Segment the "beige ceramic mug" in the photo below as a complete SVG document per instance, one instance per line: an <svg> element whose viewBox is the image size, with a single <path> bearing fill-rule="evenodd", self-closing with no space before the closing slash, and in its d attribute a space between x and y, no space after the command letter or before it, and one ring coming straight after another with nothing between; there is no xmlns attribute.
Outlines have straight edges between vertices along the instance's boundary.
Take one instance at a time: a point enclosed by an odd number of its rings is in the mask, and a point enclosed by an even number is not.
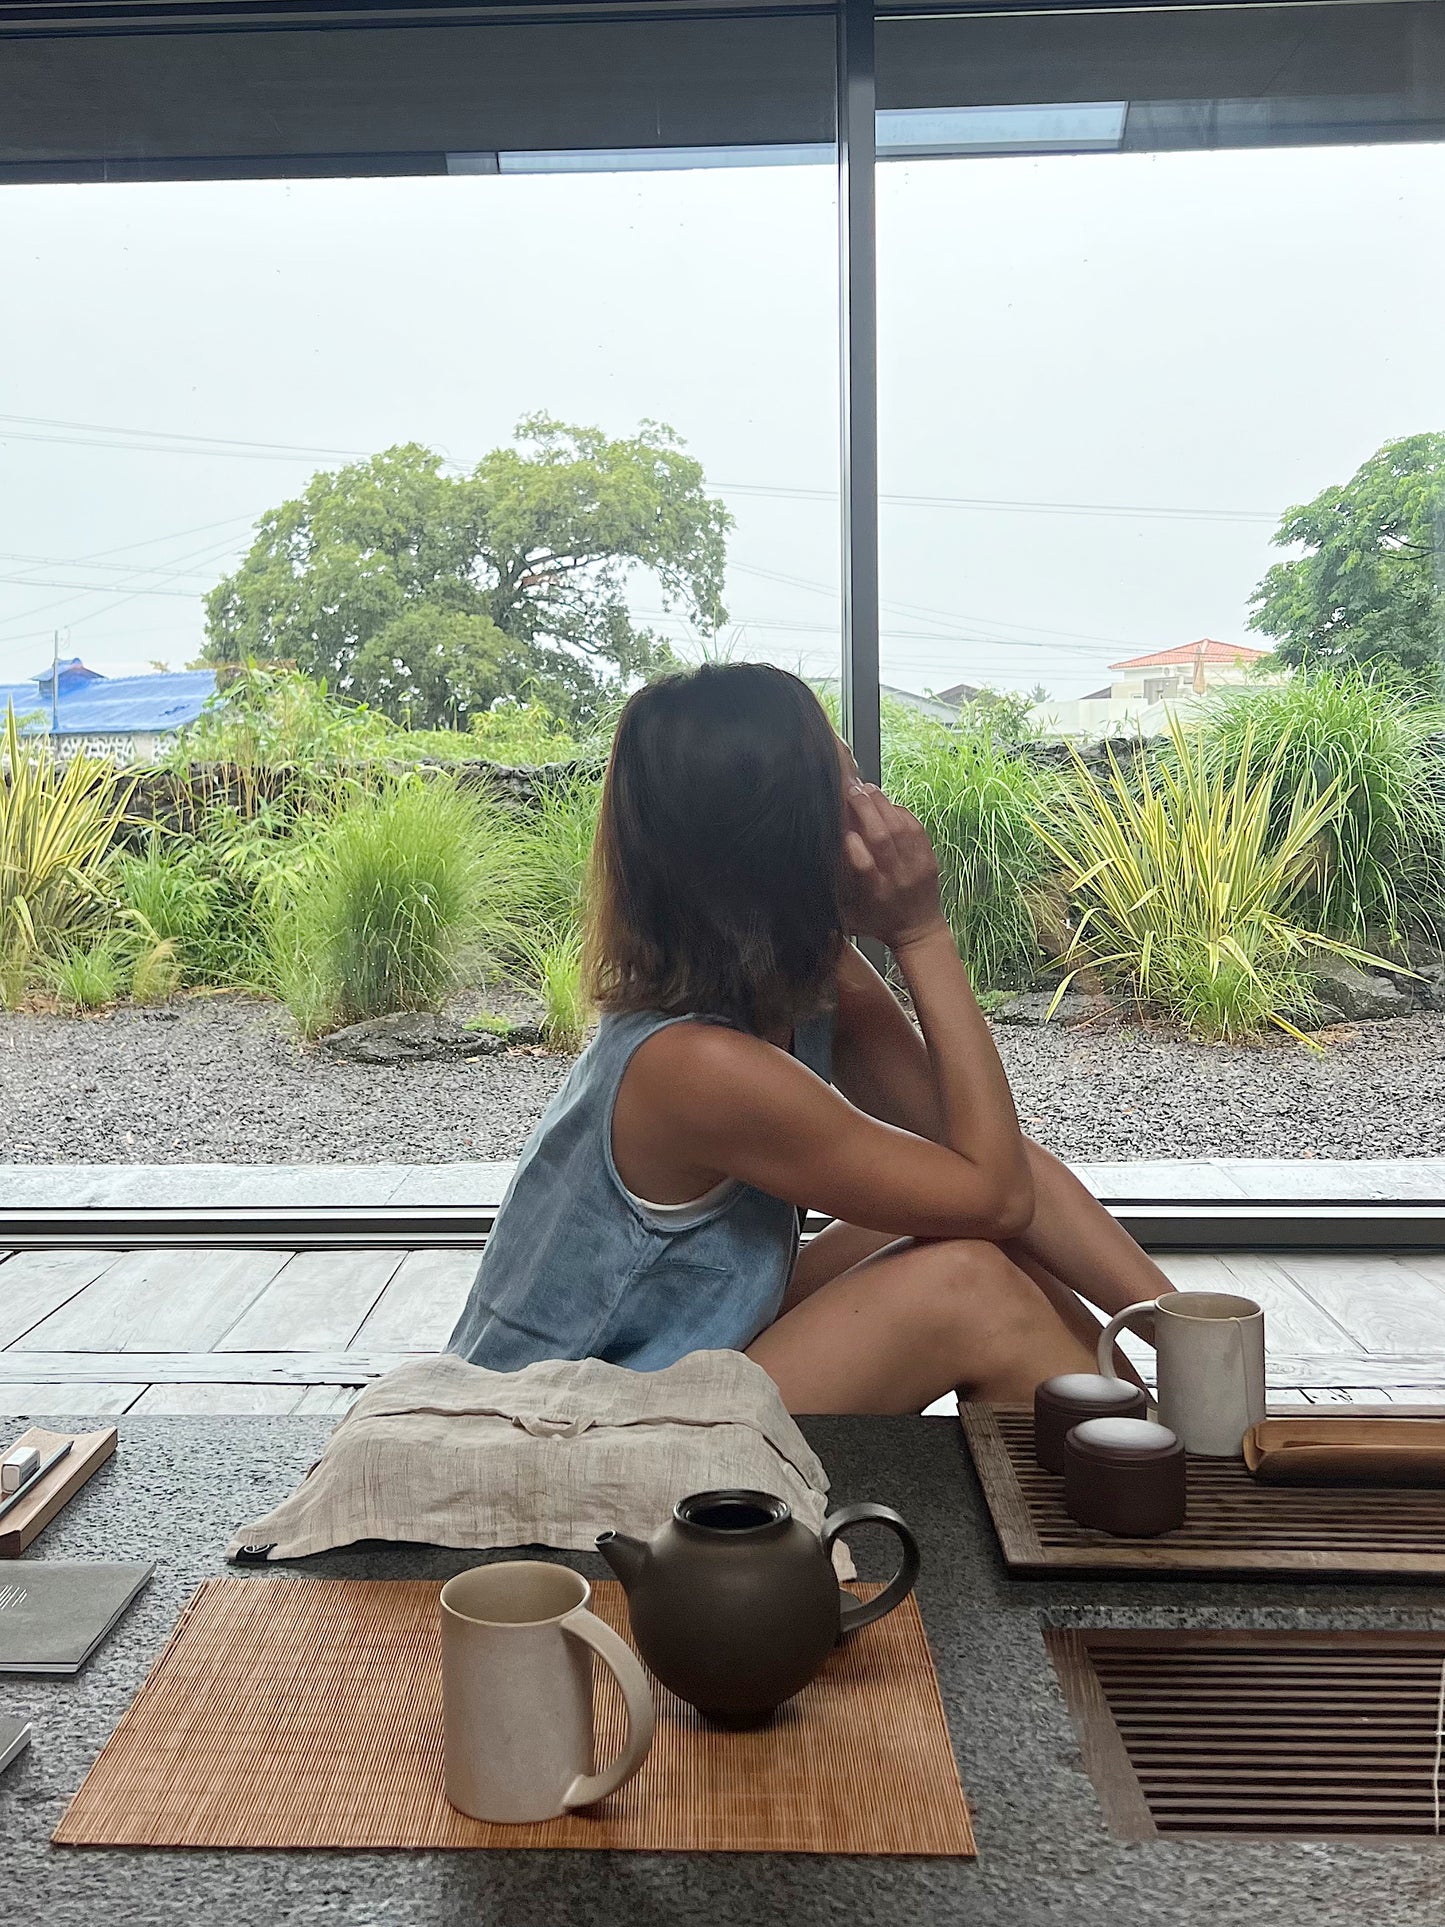
<svg viewBox="0 0 1445 1927"><path fill-rule="evenodd" d="M1160 1421L1179 1437L1187 1453L1218 1457L1241 1457L1244 1432L1265 1417L1265 1367L1264 1312L1258 1304L1242 1296L1210 1292L1171 1292L1124 1309L1105 1327L1098 1344L1099 1372L1113 1377L1113 1347L1121 1329L1142 1327L1155 1346L1157 1361L1157 1401Z"/></svg>
<svg viewBox="0 0 1445 1927"><path fill-rule="evenodd" d="M579 1574L548 1561L510 1561L474 1568L449 1580L441 1591L445 1792L450 1803L471 1817L490 1822L521 1823L550 1819L610 1795L640 1769L652 1742L655 1718L651 1691L640 1663L621 1638L587 1609L591 1588ZM620 1756L600 1773L595 1769L592 1672L594 1652L610 1668L623 1692L628 1732Z"/></svg>

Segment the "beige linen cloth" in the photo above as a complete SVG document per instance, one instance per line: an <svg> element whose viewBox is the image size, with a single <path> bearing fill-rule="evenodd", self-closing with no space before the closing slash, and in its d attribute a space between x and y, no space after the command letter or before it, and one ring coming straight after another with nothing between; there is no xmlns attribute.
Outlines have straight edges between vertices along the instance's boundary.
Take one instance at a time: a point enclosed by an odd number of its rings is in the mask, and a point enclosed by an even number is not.
<svg viewBox="0 0 1445 1927"><path fill-rule="evenodd" d="M765 1372L739 1352L695 1351L664 1370L642 1374L596 1360L539 1362L513 1374L494 1373L449 1354L413 1360L369 1385L341 1422L301 1486L270 1513L237 1531L226 1557L293 1559L369 1538L479 1549L531 1545L592 1550L597 1534L613 1528L646 1538L668 1519L676 1500L699 1491L734 1486L766 1491L786 1500L796 1518L817 1532L826 1513L827 1476ZM852 1576L851 1561L837 1561L841 1577Z"/></svg>

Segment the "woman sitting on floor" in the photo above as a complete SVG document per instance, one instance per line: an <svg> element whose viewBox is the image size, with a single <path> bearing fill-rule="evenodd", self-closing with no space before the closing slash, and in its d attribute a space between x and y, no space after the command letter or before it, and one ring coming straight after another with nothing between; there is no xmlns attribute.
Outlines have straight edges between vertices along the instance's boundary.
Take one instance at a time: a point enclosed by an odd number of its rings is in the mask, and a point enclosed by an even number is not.
<svg viewBox="0 0 1445 1927"><path fill-rule="evenodd" d="M525 1148L449 1350L504 1372L543 1358L596 1357L639 1370L660 1369L696 1348L743 1349L773 1378L792 1412L913 1413L954 1388L985 1399L1020 1400L1052 1373L1092 1370L1097 1322L1080 1297L1109 1313L1168 1288L1168 1281L1068 1170L1021 1133L1004 1071L940 908L936 859L921 824L858 775L813 693L799 679L765 664L709 666L644 687L626 705L608 768L591 876L588 970L602 1022ZM854 932L887 943L912 997L921 1037L885 983L847 939ZM812 1209L836 1219L799 1254L799 1212Z"/></svg>

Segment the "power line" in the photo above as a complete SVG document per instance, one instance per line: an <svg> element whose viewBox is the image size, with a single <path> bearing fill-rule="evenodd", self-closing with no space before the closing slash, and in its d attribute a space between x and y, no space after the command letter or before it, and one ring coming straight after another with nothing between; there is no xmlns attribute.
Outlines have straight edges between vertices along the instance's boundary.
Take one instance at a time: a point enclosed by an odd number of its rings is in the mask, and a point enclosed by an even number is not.
<svg viewBox="0 0 1445 1927"><path fill-rule="evenodd" d="M137 548L161 545L180 540L188 535L207 532L220 527L232 528L253 522L253 516L229 518L156 537L144 538L126 544L116 545L74 560L70 566L85 566L96 559L111 555L131 552ZM91 594L105 591L98 588L90 588L45 604L37 605L17 615L3 619L0 628L7 628L10 624L64 607ZM221 555L236 545L228 539L225 543L209 543L180 557L171 558L172 563ZM31 634L49 633L46 631L25 632ZM35 582L33 586L47 586L42 582ZM19 586L30 586L23 580Z"/></svg>
<svg viewBox="0 0 1445 1927"><path fill-rule="evenodd" d="M207 455L248 460L368 460L367 451L277 443L0 413L0 427L0 438L126 449L182 455ZM894 506L961 509L988 512L1274 524L1280 519L1276 513L1235 509L977 497L881 492L879 502ZM839 491L757 483L714 481L707 485L723 493L802 501L837 502Z"/></svg>
<svg viewBox="0 0 1445 1927"><path fill-rule="evenodd" d="M0 413L0 424L20 424L0 429L0 439L65 442L73 445L136 448L154 447L156 453L202 453L212 450L237 458L254 459L340 457L344 459L368 459L363 451L262 442L243 438L223 437ZM72 434L44 432L55 430L77 431ZM166 444L189 444L194 446L162 446Z"/></svg>
<svg viewBox="0 0 1445 1927"><path fill-rule="evenodd" d="M80 558L55 557L17 552L0 551L0 561L26 563L38 566L57 566L86 569L127 576L148 575L170 580L189 580L202 583L208 582L209 578L196 572L170 569L162 564L153 565L108 563ZM36 586L71 586L67 585L47 585L43 579L36 579ZM112 589L115 584L97 585ZM7 577L1 579L12 582L17 578Z"/></svg>
<svg viewBox="0 0 1445 1927"><path fill-rule="evenodd" d="M894 506L964 509L985 512L1033 513L1088 516L1216 521L1230 523L1277 523L1278 515L1262 511L1078 502L892 493L880 492L878 502ZM713 481L708 485L722 493L833 503L839 500L839 491Z"/></svg>
<svg viewBox="0 0 1445 1927"><path fill-rule="evenodd" d="M1017 629L1029 634L1056 638L1068 642L1096 643L1109 649L1132 647L1118 638L1095 635L1087 632L1064 631L987 616L943 610L932 606L882 600L879 608L894 613L932 618L954 629L961 625L978 625L990 631ZM736 562L729 562L728 569L829 596L836 601L841 597L839 588L804 578ZM1001 641L1010 641L1009 637L997 637Z"/></svg>

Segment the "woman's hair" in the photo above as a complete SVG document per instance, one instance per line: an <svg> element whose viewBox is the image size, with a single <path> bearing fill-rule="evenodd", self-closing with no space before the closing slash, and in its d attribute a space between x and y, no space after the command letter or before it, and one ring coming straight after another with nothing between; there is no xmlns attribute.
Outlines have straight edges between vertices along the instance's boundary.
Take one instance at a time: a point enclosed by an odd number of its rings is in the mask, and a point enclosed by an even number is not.
<svg viewBox="0 0 1445 1927"><path fill-rule="evenodd" d="M819 700L802 680L768 664L717 664L658 680L635 693L623 711L609 760L592 863L587 954L588 987L599 1008L718 1015L757 1033L797 1021L826 1005L844 938L841 777L835 736Z"/></svg>

